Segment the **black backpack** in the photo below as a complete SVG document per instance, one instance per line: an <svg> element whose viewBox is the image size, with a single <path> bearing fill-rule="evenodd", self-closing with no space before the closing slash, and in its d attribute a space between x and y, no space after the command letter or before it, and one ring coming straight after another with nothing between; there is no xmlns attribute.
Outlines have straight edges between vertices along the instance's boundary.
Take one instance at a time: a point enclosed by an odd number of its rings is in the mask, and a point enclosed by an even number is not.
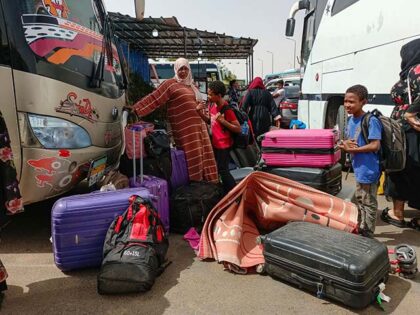
<svg viewBox="0 0 420 315"><path fill-rule="evenodd" d="M385 116L379 111L376 109L364 115L361 124L361 132L366 143L369 143L368 138L368 134L370 119L373 116L377 118L382 124L382 134L380 154L381 167L386 173L402 171L405 167L406 159L406 145L405 132L399 123L395 120Z"/></svg>
<svg viewBox="0 0 420 315"><path fill-rule="evenodd" d="M145 292L153 286L156 277L162 272L169 243L161 221L157 212L151 202L147 201L136 195L130 196L130 204L127 210L121 215L116 218L108 229L104 245L104 257L101 269L98 275L97 289L99 294L119 294Z"/></svg>
<svg viewBox="0 0 420 315"><path fill-rule="evenodd" d="M222 188L217 185L205 182L191 182L189 185L178 188L173 194L171 198L171 209L170 214L171 232L173 232L185 234L191 227L195 227L200 232L208 215L215 205L219 202L222 197Z"/></svg>
<svg viewBox="0 0 420 315"><path fill-rule="evenodd" d="M246 134L242 132L240 133L231 133L233 138L233 148L247 149L248 145L252 144L254 139L251 122L248 116L245 112L238 108L237 104L230 104L223 107L219 113L224 114L226 110L231 109L234 113L241 127L241 131L244 130L244 125L246 121L248 126Z"/></svg>
<svg viewBox="0 0 420 315"><path fill-rule="evenodd" d="M166 131L162 130L154 130L147 135L144 140L145 148L146 153L148 158L154 159L157 167L162 174L164 179L170 182L172 171L171 152L170 143L170 139Z"/></svg>

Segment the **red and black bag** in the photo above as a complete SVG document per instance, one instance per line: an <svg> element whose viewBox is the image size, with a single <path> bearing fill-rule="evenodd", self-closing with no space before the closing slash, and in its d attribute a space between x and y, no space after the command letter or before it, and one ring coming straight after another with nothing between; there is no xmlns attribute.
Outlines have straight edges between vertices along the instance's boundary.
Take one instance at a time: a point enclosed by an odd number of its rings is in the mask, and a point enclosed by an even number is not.
<svg viewBox="0 0 420 315"><path fill-rule="evenodd" d="M111 225L107 233L104 246L104 257L101 269L98 276L98 293L103 294L119 294L143 292L150 290L154 283L156 277L160 275L164 268L165 259L169 244L168 239L158 214L152 203L138 196L134 195L130 197L130 205L123 215L117 217Z"/></svg>

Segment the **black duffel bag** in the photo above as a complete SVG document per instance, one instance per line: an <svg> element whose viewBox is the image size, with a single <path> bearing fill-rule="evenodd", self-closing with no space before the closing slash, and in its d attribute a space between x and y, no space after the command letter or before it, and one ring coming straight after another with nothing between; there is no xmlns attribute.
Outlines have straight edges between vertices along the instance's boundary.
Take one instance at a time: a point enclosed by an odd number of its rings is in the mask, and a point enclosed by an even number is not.
<svg viewBox="0 0 420 315"><path fill-rule="evenodd" d="M191 182L189 185L178 188L172 195L171 200L170 223L171 232L180 233L185 234L191 227L195 227L200 232L208 215L212 209L220 200L223 194L223 189L218 185L205 182Z"/></svg>
<svg viewBox="0 0 420 315"><path fill-rule="evenodd" d="M156 278L164 269L165 258L169 244L162 223L156 210L152 204L138 196L135 195L130 197L130 205L124 214L117 217L111 225L107 233L104 246L104 257L100 271L98 275L97 288L99 294L120 294L144 292L150 290L154 283Z"/></svg>

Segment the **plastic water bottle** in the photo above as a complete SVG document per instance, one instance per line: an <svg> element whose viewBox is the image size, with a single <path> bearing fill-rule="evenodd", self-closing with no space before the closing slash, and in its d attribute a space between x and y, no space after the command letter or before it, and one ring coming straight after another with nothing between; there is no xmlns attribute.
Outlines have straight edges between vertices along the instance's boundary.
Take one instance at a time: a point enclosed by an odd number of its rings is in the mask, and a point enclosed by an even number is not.
<svg viewBox="0 0 420 315"><path fill-rule="evenodd" d="M248 123L246 120L242 125L241 132L243 135L247 135L249 131L249 128Z"/></svg>

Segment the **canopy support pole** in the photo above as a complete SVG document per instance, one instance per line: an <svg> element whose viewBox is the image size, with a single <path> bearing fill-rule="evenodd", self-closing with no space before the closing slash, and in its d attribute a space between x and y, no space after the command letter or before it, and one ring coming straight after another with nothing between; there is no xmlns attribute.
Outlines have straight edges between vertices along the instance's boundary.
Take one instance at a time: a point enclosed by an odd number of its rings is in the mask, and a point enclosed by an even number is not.
<svg viewBox="0 0 420 315"><path fill-rule="evenodd" d="M184 58L188 59L187 58L187 35L185 27L183 27L184 41Z"/></svg>

